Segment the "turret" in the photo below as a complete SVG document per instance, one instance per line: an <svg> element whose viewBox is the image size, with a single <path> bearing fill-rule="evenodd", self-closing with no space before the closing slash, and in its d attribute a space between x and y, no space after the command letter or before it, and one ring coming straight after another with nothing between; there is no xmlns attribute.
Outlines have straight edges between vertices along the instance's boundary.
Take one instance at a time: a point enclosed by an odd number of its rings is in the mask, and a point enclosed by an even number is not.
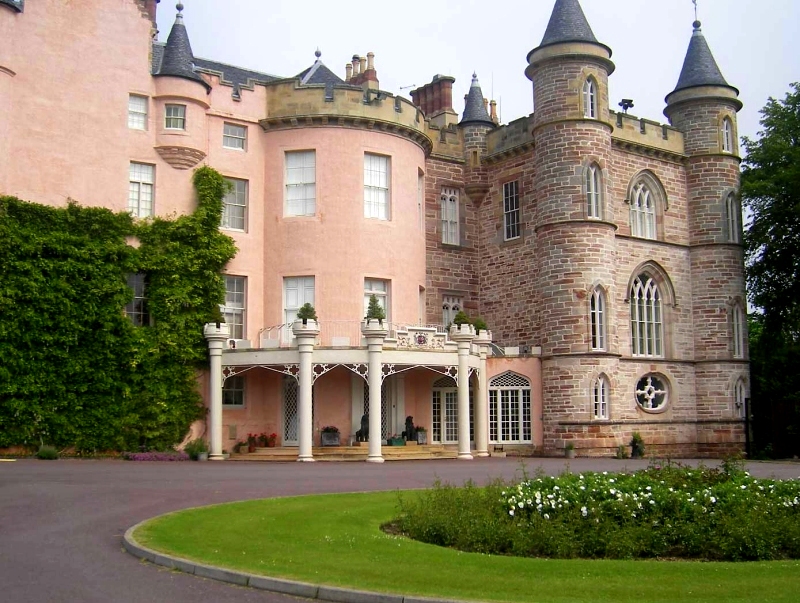
<svg viewBox="0 0 800 603"><path fill-rule="evenodd" d="M535 256L536 301L535 343L542 346L544 441L545 451L556 451L572 439L597 441L597 437L615 438L615 433L587 435L598 428L593 422L592 384L603 378L603 384L617 382L619 346L609 317L619 310L611 305L615 299L616 265L615 217L606 187L610 177L607 171L611 150L611 131L608 103L608 76L614 71L610 49L596 38L577 0L557 0L541 44L529 53L526 74L534 83L534 108L533 125L535 174L533 197L537 203ZM611 413L618 412L611 396Z"/></svg>
<svg viewBox="0 0 800 603"><path fill-rule="evenodd" d="M195 69L194 58L182 14L183 4L178 2L176 19L166 43L158 70L154 73L156 93L154 100L157 113L156 150L168 164L177 169L190 169L206 157L204 149L207 143L207 122L205 113L210 106L207 98L212 88Z"/></svg>
<svg viewBox="0 0 800 603"><path fill-rule="evenodd" d="M673 125L683 132L688 159L687 170L694 345L698 419L717 420L722 423L699 423L698 428L698 451L702 454L723 454L741 449L744 439L743 427L735 403L736 388L741 384L749 389L746 355L746 306L743 252L741 244L741 212L738 193L740 172L737 139L736 113L742 108L737 89L726 82L703 35L700 22L694 21L692 35L679 79L674 91L667 96L665 113Z"/></svg>
<svg viewBox="0 0 800 603"><path fill-rule="evenodd" d="M479 185L486 185L486 175L483 163L487 151L486 134L497 126L492 120L487 109L489 101L484 98L477 74L473 73L470 89L465 98L465 108L462 120L458 124L463 131L464 139L464 148L467 171L465 175L468 190L471 184L480 186L471 194L469 189L467 194L477 202L482 201L483 197L488 190L488 184L484 187Z"/></svg>

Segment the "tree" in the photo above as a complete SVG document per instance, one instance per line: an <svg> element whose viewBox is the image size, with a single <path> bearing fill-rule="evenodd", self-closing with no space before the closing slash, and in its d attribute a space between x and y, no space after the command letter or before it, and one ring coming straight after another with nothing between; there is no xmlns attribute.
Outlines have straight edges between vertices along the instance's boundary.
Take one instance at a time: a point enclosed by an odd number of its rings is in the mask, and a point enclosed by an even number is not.
<svg viewBox="0 0 800 603"><path fill-rule="evenodd" d="M750 322L751 396L757 450L767 450L778 457L800 454L800 376L796 368L800 365L800 83L794 83L783 101L770 98L762 112L762 129L757 140L744 139L746 154L743 167L741 194L745 207L750 211L750 222L745 236L746 268L750 301L759 309Z"/></svg>
<svg viewBox="0 0 800 603"><path fill-rule="evenodd" d="M796 340L800 332L800 83L793 83L784 100L770 99L762 110L762 130L757 141L744 137L746 156L743 167L741 194L746 208L750 211L751 218L745 238L748 288L751 302L763 311L765 333L772 335L781 332Z"/></svg>

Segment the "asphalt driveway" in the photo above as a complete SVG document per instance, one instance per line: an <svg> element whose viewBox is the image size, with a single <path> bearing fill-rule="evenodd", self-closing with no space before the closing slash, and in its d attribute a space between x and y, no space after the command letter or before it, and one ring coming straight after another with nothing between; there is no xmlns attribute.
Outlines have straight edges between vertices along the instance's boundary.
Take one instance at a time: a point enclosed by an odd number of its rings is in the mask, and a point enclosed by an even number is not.
<svg viewBox="0 0 800 603"><path fill-rule="evenodd" d="M195 603L199 601L228 602L282 602L298 601L292 597L238 587L171 571L138 560L122 550L121 539L126 529L142 520L177 509L245 499L316 493L404 489L430 486L436 478L458 484L470 478L478 482L520 474L521 464L517 459L492 459L391 462L380 465L365 463L167 463L78 460L0 462L0 600L12 603L73 602L90 603L129 602L134 603L151 602ZM647 466L647 462L600 459L577 459L569 461L572 471L632 469ZM799 478L800 464L752 463L747 468L758 477ZM526 471L531 475L540 467L550 474L562 472L566 462L560 459L525 459Z"/></svg>

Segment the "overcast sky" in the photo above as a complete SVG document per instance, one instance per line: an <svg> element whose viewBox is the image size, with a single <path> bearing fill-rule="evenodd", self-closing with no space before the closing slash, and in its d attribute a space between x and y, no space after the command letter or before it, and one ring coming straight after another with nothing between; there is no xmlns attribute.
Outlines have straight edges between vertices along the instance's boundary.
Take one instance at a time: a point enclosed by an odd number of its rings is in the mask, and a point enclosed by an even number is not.
<svg viewBox="0 0 800 603"><path fill-rule="evenodd" d="M460 115L473 70L477 72L485 96L498 100L504 124L533 111L531 82L524 75L527 53L540 43L556 0L414 0L364 2L325 0L183 0L185 21L195 55L284 77L295 75L313 63L317 46L322 52L322 61L343 79L345 66L354 54L375 53L375 65L382 89L409 97L409 91L430 81L437 72L455 77L454 108ZM800 80L800 0L697 0L703 32L727 82L739 89L744 108L739 115L739 135L755 136L759 129L759 111L770 96L784 98L791 82ZM611 47L616 70L610 79L610 100L612 110L623 97L635 99L631 114L663 122L664 97L675 88L691 34L694 8L691 0L580 0L597 40ZM163 0L159 6L159 39L165 42L176 13L172 0Z"/></svg>

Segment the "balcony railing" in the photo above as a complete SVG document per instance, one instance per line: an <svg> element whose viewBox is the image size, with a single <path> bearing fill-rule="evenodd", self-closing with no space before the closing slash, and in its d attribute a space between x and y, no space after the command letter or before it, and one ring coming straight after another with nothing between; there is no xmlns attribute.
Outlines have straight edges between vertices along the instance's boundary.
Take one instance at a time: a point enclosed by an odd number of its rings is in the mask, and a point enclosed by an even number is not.
<svg viewBox="0 0 800 603"><path fill-rule="evenodd" d="M363 323L359 321L320 320L318 323L320 330L316 345L322 347L358 347L365 346L366 342L362 339L361 327ZM252 342L252 346L267 349L290 347L297 345L292 332L292 323L286 323L264 328L259 333L259 341ZM447 328L442 325L410 325L406 323L395 323L385 322L385 326L389 332L388 339L397 339L398 334L407 333L409 328L427 330L431 334L449 341Z"/></svg>

